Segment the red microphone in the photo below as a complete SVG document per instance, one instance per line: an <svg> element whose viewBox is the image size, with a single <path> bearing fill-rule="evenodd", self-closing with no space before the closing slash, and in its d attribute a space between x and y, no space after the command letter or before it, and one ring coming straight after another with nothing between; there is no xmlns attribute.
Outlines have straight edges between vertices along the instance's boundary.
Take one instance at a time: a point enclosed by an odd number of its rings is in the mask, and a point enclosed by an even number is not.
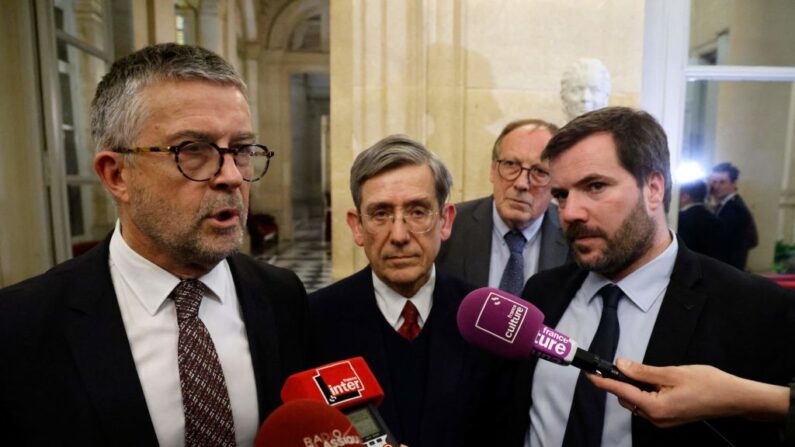
<svg viewBox="0 0 795 447"><path fill-rule="evenodd" d="M285 403L299 399L312 399L339 409L344 413L360 434L367 447L397 447L399 444L389 430L376 408L382 402L384 394L377 380L361 356L329 364L288 376L281 391L281 398Z"/></svg>
<svg viewBox="0 0 795 447"><path fill-rule="evenodd" d="M300 399L283 404L271 413L269 417L263 422L255 440L254 447L323 447L327 446L344 447L364 447L361 437L351 422L339 410L314 400Z"/></svg>

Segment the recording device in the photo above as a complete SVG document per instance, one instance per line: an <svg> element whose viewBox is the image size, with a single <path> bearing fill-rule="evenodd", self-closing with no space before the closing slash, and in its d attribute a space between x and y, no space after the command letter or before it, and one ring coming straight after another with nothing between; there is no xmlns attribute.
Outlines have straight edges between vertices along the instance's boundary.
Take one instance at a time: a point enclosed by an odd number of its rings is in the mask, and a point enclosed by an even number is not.
<svg viewBox="0 0 795 447"><path fill-rule="evenodd" d="M356 357L294 374L287 378L281 392L281 398L285 403L298 399L311 399L339 409L353 424L362 438L365 447L396 447L400 444L391 433L376 408L382 402L384 394L377 380L362 357Z"/></svg>
<svg viewBox="0 0 795 447"><path fill-rule="evenodd" d="M657 391L655 387L632 379L626 376L611 362L600 358L594 354L579 348L575 342L563 334L543 324L544 314L532 304L501 290L485 287L470 292L461 303L457 316L457 324L462 337L470 343L502 357L518 359L525 358L531 354L548 361L564 365L572 365L584 371L631 384L645 391Z"/></svg>
<svg viewBox="0 0 795 447"><path fill-rule="evenodd" d="M343 447L363 447L362 439L350 420L340 411L316 400L304 399L300 399L285 403L272 412L261 426L254 443L254 447L322 447L326 446Z"/></svg>

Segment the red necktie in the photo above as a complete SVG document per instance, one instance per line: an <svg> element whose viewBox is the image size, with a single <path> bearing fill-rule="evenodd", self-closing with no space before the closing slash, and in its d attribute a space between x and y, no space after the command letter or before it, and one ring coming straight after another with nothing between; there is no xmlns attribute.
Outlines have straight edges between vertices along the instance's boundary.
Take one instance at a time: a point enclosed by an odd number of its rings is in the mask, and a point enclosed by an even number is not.
<svg viewBox="0 0 795 447"><path fill-rule="evenodd" d="M403 317L404 321L398 332L402 337L410 341L414 340L420 332L420 327L418 323L418 319L419 313L417 309L411 301L406 301L405 305L402 311L401 316Z"/></svg>
<svg viewBox="0 0 795 447"><path fill-rule="evenodd" d="M235 446L235 430L228 393L223 373L214 344L206 327L198 316L198 312L203 296L204 284L197 280L182 280L170 295L175 302L179 327L178 344L178 364L185 421L185 446Z"/></svg>

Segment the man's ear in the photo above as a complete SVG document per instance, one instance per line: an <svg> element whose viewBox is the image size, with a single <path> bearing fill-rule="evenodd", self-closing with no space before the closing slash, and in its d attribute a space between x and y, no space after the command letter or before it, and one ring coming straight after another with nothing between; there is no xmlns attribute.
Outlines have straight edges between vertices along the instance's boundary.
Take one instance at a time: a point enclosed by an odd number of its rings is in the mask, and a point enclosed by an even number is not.
<svg viewBox="0 0 795 447"><path fill-rule="evenodd" d="M129 167L125 164L124 155L109 151L101 151L94 156L94 169L104 187L113 195L117 202L122 203L127 202L129 198L127 180L128 182Z"/></svg>
<svg viewBox="0 0 795 447"><path fill-rule="evenodd" d="M663 206L665 193L665 179L662 173L655 171L647 178L645 191L646 195L645 199L650 211L653 211Z"/></svg>
<svg viewBox="0 0 795 447"><path fill-rule="evenodd" d="M346 219L347 217L347 222L352 232L353 238L355 243L360 247L364 245L364 235L361 221L354 207L347 211Z"/></svg>
<svg viewBox="0 0 795 447"><path fill-rule="evenodd" d="M441 241L447 240L450 236L452 231L453 225L454 220L456 215L456 210L455 206L451 203L446 203L442 209L440 217L442 221L441 224Z"/></svg>

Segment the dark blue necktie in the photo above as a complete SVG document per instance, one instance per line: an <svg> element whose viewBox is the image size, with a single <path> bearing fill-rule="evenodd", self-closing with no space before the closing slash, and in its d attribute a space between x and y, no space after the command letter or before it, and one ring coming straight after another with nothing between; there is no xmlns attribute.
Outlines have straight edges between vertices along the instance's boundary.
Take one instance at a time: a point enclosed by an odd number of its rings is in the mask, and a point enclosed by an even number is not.
<svg viewBox="0 0 795 447"><path fill-rule="evenodd" d="M567 426L563 442L563 447L597 447L601 445L605 412L606 392L595 387L587 378L582 371L578 378ZM618 343L620 331L617 313L618 302L624 294L620 288L612 283L601 288L598 293L603 299L603 308L601 318L593 340L589 348L590 352L607 361L613 362Z"/></svg>
<svg viewBox="0 0 795 447"><path fill-rule="evenodd" d="M499 289L517 296L522 292L524 285L524 263L523 252L526 240L522 233L517 231L511 231L505 234L504 238L509 249L510 255L501 279Z"/></svg>

